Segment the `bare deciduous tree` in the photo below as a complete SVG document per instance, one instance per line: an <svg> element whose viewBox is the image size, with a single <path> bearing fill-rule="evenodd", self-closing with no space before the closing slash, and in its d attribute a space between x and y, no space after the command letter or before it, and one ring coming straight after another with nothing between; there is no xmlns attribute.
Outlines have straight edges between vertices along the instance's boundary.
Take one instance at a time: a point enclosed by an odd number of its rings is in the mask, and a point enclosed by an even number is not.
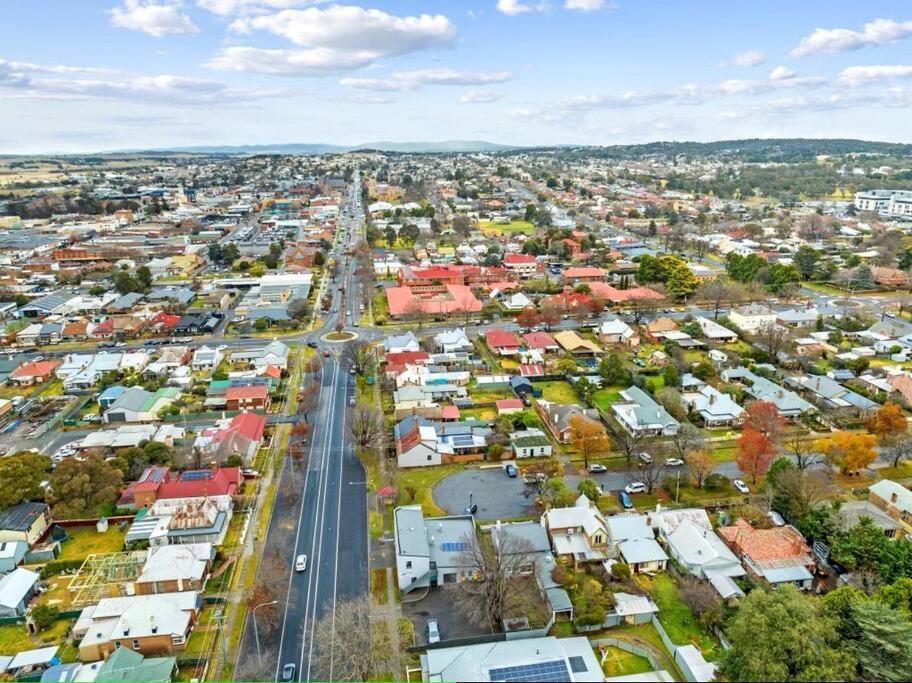
<svg viewBox="0 0 912 683"><path fill-rule="evenodd" d="M644 440L641 434L637 433L632 434L621 428L617 428L613 435L613 439L619 450L624 454L627 466L629 468L640 449Z"/></svg>
<svg viewBox="0 0 912 683"><path fill-rule="evenodd" d="M815 447L813 439L808 439L799 429L785 430L781 440L781 448L785 453L793 458L795 466L802 471L823 462L822 454L819 453Z"/></svg>
<svg viewBox="0 0 912 683"><path fill-rule="evenodd" d="M790 339L790 334L787 329L774 323L764 323L758 329L755 336L758 343L768 351L773 362L775 362L780 352L784 351Z"/></svg>
<svg viewBox="0 0 912 683"><path fill-rule="evenodd" d="M381 674L387 674L393 669L392 642L385 622L372 623L370 601L367 595L345 601L337 601L332 609L327 609L324 614L313 626L313 652L310 662L317 680L370 680Z"/></svg>
<svg viewBox="0 0 912 683"><path fill-rule="evenodd" d="M343 362L354 368L356 373L360 375L364 375L373 367L375 359L373 352L369 344L363 341L355 341L346 344L343 349L341 356Z"/></svg>
<svg viewBox="0 0 912 683"><path fill-rule="evenodd" d="M669 445L677 457L683 460L688 451L701 450L705 448L706 444L702 434L699 429L689 423L683 423L676 433L669 438Z"/></svg>
<svg viewBox="0 0 912 683"><path fill-rule="evenodd" d="M461 539L465 549L459 554L459 564L475 577L457 584L455 588L459 592L458 608L474 623L498 629L504 618L521 614L527 607L524 594L517 586L518 577L528 573L535 556L531 541L516 535L500 533L496 549L492 539L479 539L472 534Z"/></svg>
<svg viewBox="0 0 912 683"><path fill-rule="evenodd" d="M646 485L648 493L652 493L653 489L661 480L666 468L664 463L664 459L655 454L649 462L640 462L639 473L640 480Z"/></svg>
<svg viewBox="0 0 912 683"><path fill-rule="evenodd" d="M386 426L382 412L371 406L358 405L351 413L351 433L357 444L363 448L371 447L377 449L381 449L386 433Z"/></svg>
<svg viewBox="0 0 912 683"><path fill-rule="evenodd" d="M243 656L239 657L237 667L234 673L235 680L260 681L273 680L275 675L276 663L278 659L278 653L276 647L269 645L264 645L261 638L261 655L259 658L254 656L248 657Z"/></svg>

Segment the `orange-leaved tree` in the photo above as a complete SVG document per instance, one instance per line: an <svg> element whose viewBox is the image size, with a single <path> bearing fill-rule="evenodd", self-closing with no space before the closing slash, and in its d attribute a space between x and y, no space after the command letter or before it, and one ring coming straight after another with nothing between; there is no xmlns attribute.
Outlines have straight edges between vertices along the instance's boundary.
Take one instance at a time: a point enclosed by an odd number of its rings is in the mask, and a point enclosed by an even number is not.
<svg viewBox="0 0 912 683"><path fill-rule="evenodd" d="M817 440L817 448L826 458L829 463L838 466L843 474L849 474L865 468L877 458L874 448L877 439L871 434L843 431L836 431L831 436Z"/></svg>
<svg viewBox="0 0 912 683"><path fill-rule="evenodd" d="M745 427L742 432L737 444L736 453L736 462L741 472L750 477L752 482L756 484L757 480L767 472L774 456L775 449L773 443L767 435L751 427Z"/></svg>
<svg viewBox="0 0 912 683"><path fill-rule="evenodd" d="M781 437L784 426L784 420L775 405L768 401L755 400L748 403L745 409L744 427L762 433L774 445L778 443Z"/></svg>
<svg viewBox="0 0 912 683"><path fill-rule="evenodd" d="M570 417L568 421L570 441L573 446L583 457L584 465L588 468L590 458L600 452L607 452L609 443L606 430L602 423L579 413Z"/></svg>

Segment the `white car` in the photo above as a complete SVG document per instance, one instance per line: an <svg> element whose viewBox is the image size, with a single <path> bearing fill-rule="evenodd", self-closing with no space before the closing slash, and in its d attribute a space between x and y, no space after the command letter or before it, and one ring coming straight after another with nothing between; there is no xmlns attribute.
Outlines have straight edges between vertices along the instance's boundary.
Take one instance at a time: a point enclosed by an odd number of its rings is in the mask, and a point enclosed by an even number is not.
<svg viewBox="0 0 912 683"><path fill-rule="evenodd" d="M676 467L681 466L685 463L682 459L673 457L665 458L664 464L669 467Z"/></svg>
<svg viewBox="0 0 912 683"><path fill-rule="evenodd" d="M603 473L607 472L607 467L601 464L597 463L593 463L588 466L588 472L594 474Z"/></svg>
<svg viewBox="0 0 912 683"><path fill-rule="evenodd" d="M438 624L436 620L428 620L427 625L428 644L437 643L441 641Z"/></svg>
<svg viewBox="0 0 912 683"><path fill-rule="evenodd" d="M307 566L307 554L301 554L297 556L295 563L295 572L302 572L306 570Z"/></svg>
<svg viewBox="0 0 912 683"><path fill-rule="evenodd" d="M641 462L645 464L652 464L653 460L652 456L646 452L641 452L638 457Z"/></svg>
<svg viewBox="0 0 912 683"><path fill-rule="evenodd" d="M645 483L637 481L634 481L627 485L624 489L626 493L631 494L642 493L646 493L648 489Z"/></svg>
<svg viewBox="0 0 912 683"><path fill-rule="evenodd" d="M743 480L736 479L732 482L737 491L743 494L749 494L750 490Z"/></svg>

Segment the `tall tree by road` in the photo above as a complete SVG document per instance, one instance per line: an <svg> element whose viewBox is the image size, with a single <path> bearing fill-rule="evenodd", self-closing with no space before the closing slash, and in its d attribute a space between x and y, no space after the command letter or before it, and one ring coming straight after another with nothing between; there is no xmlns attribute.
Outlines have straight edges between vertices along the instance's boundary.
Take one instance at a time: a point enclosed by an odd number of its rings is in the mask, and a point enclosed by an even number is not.
<svg viewBox="0 0 912 683"><path fill-rule="evenodd" d="M358 446L362 448L374 448L378 450L382 448L387 430L383 414L373 406L357 405L351 413L351 434Z"/></svg>
<svg viewBox="0 0 912 683"><path fill-rule="evenodd" d="M371 618L371 606L369 597L365 595L357 598L336 602L332 609L325 610L323 616L313 625L313 653L310 661L316 680L331 680L362 681L373 680L382 675L389 675L393 667L392 649L393 645L385 623L374 623Z"/></svg>
<svg viewBox="0 0 912 683"><path fill-rule="evenodd" d="M606 454L609 443L605 427L598 421L580 414L570 416L568 421L571 443L575 450L584 458L584 466L588 468L590 458L600 453Z"/></svg>

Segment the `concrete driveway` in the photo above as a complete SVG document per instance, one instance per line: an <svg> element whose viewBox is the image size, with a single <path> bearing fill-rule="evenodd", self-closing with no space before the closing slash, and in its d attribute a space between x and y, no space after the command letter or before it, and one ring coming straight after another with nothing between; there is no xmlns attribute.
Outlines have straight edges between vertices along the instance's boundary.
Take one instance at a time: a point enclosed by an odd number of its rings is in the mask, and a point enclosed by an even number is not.
<svg viewBox="0 0 912 683"><path fill-rule="evenodd" d="M441 480L435 487L432 494L435 503L449 514L462 514L469 503L470 494L473 503L478 505L477 518L485 521L529 516L538 512L534 503L535 492L533 487L525 485L520 477L509 478L502 468L463 470Z"/></svg>
<svg viewBox="0 0 912 683"><path fill-rule="evenodd" d="M450 587L432 589L422 598L414 602L409 601L416 597L411 594L404 594L401 602L402 612L413 623L416 645L427 645L427 621L437 620L441 641L485 635L490 635L490 630L472 623L457 607L459 596L458 589ZM421 595L423 589L416 589L414 593Z"/></svg>

